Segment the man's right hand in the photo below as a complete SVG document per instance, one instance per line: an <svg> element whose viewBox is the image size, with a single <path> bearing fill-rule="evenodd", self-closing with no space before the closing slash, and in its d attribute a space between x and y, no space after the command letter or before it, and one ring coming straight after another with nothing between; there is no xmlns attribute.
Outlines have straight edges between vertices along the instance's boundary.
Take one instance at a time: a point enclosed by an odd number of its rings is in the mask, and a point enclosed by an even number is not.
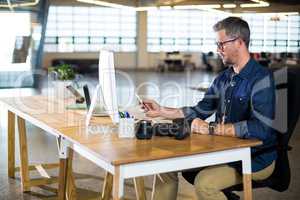
<svg viewBox="0 0 300 200"><path fill-rule="evenodd" d="M181 108L171 108L160 106L157 102L153 100L145 99L144 101L143 99L143 103L147 107L142 109L146 110L145 111L147 117L153 117L151 118L158 117L162 117L168 119L184 118L184 114ZM144 106L142 104L142 106L143 108Z"/></svg>
<svg viewBox="0 0 300 200"><path fill-rule="evenodd" d="M161 111L161 107L156 101L149 99L143 99L143 103L145 104L145 107L142 103L142 107L146 112L146 116L149 117L161 117L162 115Z"/></svg>

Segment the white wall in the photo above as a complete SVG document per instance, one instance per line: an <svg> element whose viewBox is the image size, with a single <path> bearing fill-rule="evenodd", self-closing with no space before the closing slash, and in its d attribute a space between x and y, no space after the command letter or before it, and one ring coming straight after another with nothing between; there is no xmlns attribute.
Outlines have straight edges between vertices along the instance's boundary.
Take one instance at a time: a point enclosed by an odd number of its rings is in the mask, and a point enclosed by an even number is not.
<svg viewBox="0 0 300 200"><path fill-rule="evenodd" d="M141 12L137 12L137 48L138 50L136 55L137 64L137 68L141 68L145 69L149 68L148 60L147 43L147 12L145 11Z"/></svg>
<svg viewBox="0 0 300 200"><path fill-rule="evenodd" d="M99 57L99 53L90 53L92 52L84 53L46 53L48 52L44 53L43 66L43 68L47 68L52 65L51 64L52 60L57 59L98 59ZM119 53L115 53L115 65L117 68L121 68L132 69L136 67L136 53L134 52L127 53L121 52L117 52Z"/></svg>
<svg viewBox="0 0 300 200"><path fill-rule="evenodd" d="M143 62L143 66L137 66L136 61L137 63L136 53L134 52L118 52L114 54L115 56L115 64L116 68L123 69L156 69L159 63L160 55L159 53L152 53L148 52L146 56L142 56L147 58L147 60ZM65 58L66 59L98 59L99 57L98 53L45 53L44 55L43 64L43 68L47 68L47 67L51 66L51 64L52 60L57 59ZM202 64L201 60L200 53L191 53L192 55L192 60L196 65L197 67L201 67Z"/></svg>
<svg viewBox="0 0 300 200"><path fill-rule="evenodd" d="M148 67L151 68L156 68L158 65L160 61L160 53L152 53L148 52ZM190 54L192 55L191 60L193 62L194 62L197 68L201 68L202 65L201 52L192 52L194 53L188 52L180 52L183 54Z"/></svg>

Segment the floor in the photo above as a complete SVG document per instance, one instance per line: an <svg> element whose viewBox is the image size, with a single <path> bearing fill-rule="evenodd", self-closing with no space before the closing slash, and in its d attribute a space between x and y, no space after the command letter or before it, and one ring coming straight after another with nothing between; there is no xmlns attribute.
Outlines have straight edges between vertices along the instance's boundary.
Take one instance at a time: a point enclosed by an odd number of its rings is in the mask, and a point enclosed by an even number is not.
<svg viewBox="0 0 300 200"><path fill-rule="evenodd" d="M130 71L126 72L122 71L117 71L118 102L123 108L137 104L136 100L132 99L132 95L136 92L144 98L154 98L162 104L167 106L178 107L185 105L193 105L204 96L202 91L189 89L191 86L205 88L212 81L216 74L208 73L203 71L175 73L137 72ZM7 120L5 108L0 107L0 155L2 155L0 161L0 200L13 200L22 199L26 200L47 199L57 199L53 190L57 185L52 185L46 188L40 188L34 187L30 193L21 193L20 186L19 174L17 174L16 179L8 179L7 174L7 146L6 142L7 138ZM280 193L267 189L254 190L254 199L265 200L295 200L300 198L300 158L297 153L300 153L300 124L299 122L291 140L291 145L293 149L289 154L292 173L291 185L287 191ZM74 160L74 171L80 199L92 199L99 195L103 180L104 171L99 168L92 163L76 154ZM46 162L50 163L58 161L58 155L55 138L49 135L43 133L43 131L27 123L27 132L29 151L29 159L31 163L35 163ZM22 89L4 89L0 90L0 97L11 96L26 96L38 94L48 94L49 90L53 89L54 85L45 78L41 84L40 89L32 89L28 88ZM189 184L180 177L180 182L178 200L187 200L196 199L192 185ZM135 199L135 195L132 180L126 180L125 195L126 199ZM97 78L93 77L83 77L80 82L81 85L87 83L91 88L96 86ZM146 177L146 188L147 196L150 197L151 193L152 176ZM17 166L19 163L17 146L16 152ZM57 175L57 170L51 170L50 174ZM31 173L34 178L37 174Z"/></svg>

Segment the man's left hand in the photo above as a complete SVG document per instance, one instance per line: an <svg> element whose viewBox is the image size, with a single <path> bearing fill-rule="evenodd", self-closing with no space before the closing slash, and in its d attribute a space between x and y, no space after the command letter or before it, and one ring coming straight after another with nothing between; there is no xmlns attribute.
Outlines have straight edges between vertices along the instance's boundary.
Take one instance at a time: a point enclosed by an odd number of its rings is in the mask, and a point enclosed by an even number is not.
<svg viewBox="0 0 300 200"><path fill-rule="evenodd" d="M193 133L195 133L200 134L207 135L209 134L209 130L208 126L209 124L203 120L198 118L197 118L193 120L191 125L191 129Z"/></svg>

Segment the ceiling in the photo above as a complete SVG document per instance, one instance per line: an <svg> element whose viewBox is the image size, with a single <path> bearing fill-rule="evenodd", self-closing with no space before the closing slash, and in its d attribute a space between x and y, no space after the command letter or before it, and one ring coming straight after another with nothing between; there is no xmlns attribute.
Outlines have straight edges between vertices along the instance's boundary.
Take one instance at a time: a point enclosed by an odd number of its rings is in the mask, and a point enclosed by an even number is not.
<svg viewBox="0 0 300 200"><path fill-rule="evenodd" d="M150 6L167 6L190 5L204 5L217 4L221 5L226 4L236 4L237 6L236 8L232 8L230 9L221 7L219 10L228 11L236 13L245 12L300 12L300 0L264 0L270 4L271 5L267 7L253 8L241 8L239 5L243 3L255 3L251 0L130 0L104 0L104 1L112 3L116 3L124 5L141 7Z"/></svg>
<svg viewBox="0 0 300 200"><path fill-rule="evenodd" d="M234 13L253 12L275 13L278 12L300 12L300 0L263 0L271 4L267 7L247 8L241 8L239 4L251 3L252 5L254 0L101 0L103 1L123 5L135 7L150 7L169 6L173 7L176 6L199 5L212 5L217 4L222 6L216 10L220 10ZM51 4L70 5L86 5L85 3L81 3L76 0L48 0ZM34 2L38 0L0 0L0 7L5 5L7 6L9 2L14 5L18 4ZM234 4L238 5L234 8L225 8L221 5L225 4Z"/></svg>
<svg viewBox="0 0 300 200"><path fill-rule="evenodd" d="M17 4L28 3L32 3L36 1L37 0L8 0L10 1L4 0L0 0L0 4L3 5L1 4L6 5L7 5L9 1L11 4Z"/></svg>
<svg viewBox="0 0 300 200"><path fill-rule="evenodd" d="M0 10L9 10L14 11L18 10L22 11L27 10L35 10L40 2L42 2L42 0L0 0Z"/></svg>

